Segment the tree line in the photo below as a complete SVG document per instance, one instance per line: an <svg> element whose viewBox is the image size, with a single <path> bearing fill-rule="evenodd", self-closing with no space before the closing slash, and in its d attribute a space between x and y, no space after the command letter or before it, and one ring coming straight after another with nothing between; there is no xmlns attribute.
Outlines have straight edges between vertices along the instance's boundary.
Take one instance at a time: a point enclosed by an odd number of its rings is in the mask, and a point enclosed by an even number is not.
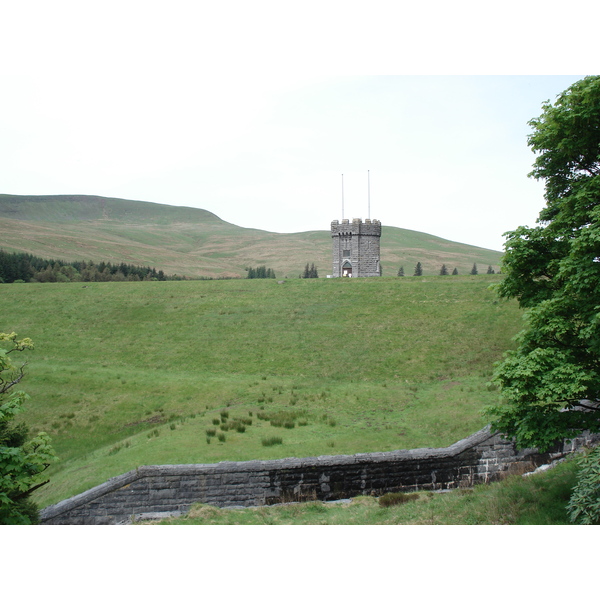
<svg viewBox="0 0 600 600"><path fill-rule="evenodd" d="M122 263L118 264L102 261L98 263L91 261L77 261L69 262L56 259L45 259L26 253L9 253L0 249L0 283L29 282L86 282L109 281L155 281L178 280L187 279L183 276L167 275L161 270L146 266L139 266Z"/></svg>
<svg viewBox="0 0 600 600"><path fill-rule="evenodd" d="M250 279L260 278L261 279L275 279L276 275L274 270L270 268L266 268L265 266L260 266L256 268L250 267L246 268L247 274L247 278Z"/></svg>
<svg viewBox="0 0 600 600"><path fill-rule="evenodd" d="M414 271L413 276L423 276L423 269L421 263L417 261ZM439 275L444 276L449 275L449 270L447 266L443 264L439 271ZM469 274L472 275L478 275L478 270L477 265L475 262ZM405 267L401 266L398 271L397 276L400 277L405 276L404 268ZM495 271L491 265L489 265L487 270L487 274L495 274ZM459 273L457 268L455 267L451 274L454 275L458 275Z"/></svg>

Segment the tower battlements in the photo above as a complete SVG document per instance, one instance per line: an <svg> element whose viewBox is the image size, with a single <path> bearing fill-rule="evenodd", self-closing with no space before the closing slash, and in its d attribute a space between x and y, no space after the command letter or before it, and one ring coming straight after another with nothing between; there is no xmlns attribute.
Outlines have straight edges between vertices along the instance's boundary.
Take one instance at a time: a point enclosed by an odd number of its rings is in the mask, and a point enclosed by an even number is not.
<svg viewBox="0 0 600 600"><path fill-rule="evenodd" d="M333 220L331 223L331 229L332 237L336 235L367 235L381 237L381 221L374 219L367 219L363 222L361 218L354 218L351 222L347 219L343 219L341 223L337 220Z"/></svg>
<svg viewBox="0 0 600 600"><path fill-rule="evenodd" d="M337 220L331 221L331 231L333 247L333 277L369 277L381 275L380 254L381 221L368 219L363 222L359 217L351 220L343 219L341 223Z"/></svg>

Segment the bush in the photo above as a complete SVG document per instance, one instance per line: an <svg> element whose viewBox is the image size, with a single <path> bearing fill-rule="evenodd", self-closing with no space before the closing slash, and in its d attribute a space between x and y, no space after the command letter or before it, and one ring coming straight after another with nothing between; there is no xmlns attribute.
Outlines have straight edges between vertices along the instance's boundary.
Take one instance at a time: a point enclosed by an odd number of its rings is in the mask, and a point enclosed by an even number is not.
<svg viewBox="0 0 600 600"><path fill-rule="evenodd" d="M571 522L587 525L600 524L600 446L597 446L595 449L581 456L578 461L579 469L577 477L577 481L570 498L567 509Z"/></svg>

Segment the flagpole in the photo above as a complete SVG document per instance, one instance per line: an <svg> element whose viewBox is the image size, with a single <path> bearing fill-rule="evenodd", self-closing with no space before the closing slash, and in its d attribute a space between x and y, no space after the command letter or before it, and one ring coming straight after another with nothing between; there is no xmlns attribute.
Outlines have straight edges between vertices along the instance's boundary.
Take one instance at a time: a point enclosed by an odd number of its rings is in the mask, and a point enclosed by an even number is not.
<svg viewBox="0 0 600 600"><path fill-rule="evenodd" d="M342 214L342 220L344 220L344 192L343 177L343 173L342 176Z"/></svg>
<svg viewBox="0 0 600 600"><path fill-rule="evenodd" d="M370 221L370 172L368 169L368 218Z"/></svg>

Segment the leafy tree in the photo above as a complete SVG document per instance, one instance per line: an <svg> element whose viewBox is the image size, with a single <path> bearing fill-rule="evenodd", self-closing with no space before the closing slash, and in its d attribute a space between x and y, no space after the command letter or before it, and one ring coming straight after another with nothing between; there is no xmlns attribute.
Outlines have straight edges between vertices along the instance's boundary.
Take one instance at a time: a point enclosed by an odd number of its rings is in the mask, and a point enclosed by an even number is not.
<svg viewBox="0 0 600 600"><path fill-rule="evenodd" d="M458 275L458 271L456 267L455 267L452 272L452 275Z"/></svg>
<svg viewBox="0 0 600 600"><path fill-rule="evenodd" d="M398 271L397 275L398 277L402 277L405 276L404 270L403 266L401 266Z"/></svg>
<svg viewBox="0 0 600 600"><path fill-rule="evenodd" d="M417 262L414 272L414 276L422 276L423 272L422 267L420 262Z"/></svg>
<svg viewBox="0 0 600 600"><path fill-rule="evenodd" d="M474 263L472 268L470 272L471 275L478 275L478 271L476 263Z"/></svg>
<svg viewBox="0 0 600 600"><path fill-rule="evenodd" d="M9 355L13 352L21 352L33 348L33 343L28 337L18 340L16 334L0 333L0 343L10 348L0 347L0 524L30 524L38 522L38 507L28 498L32 492L48 482L38 482L38 477L56 458L47 434L42 432L32 439L28 440L28 428L22 423L14 424L13 420L23 409L23 403L29 397L24 392L12 390L23 379L26 362L20 366L14 365Z"/></svg>
<svg viewBox="0 0 600 600"><path fill-rule="evenodd" d="M533 130L527 142L537 155L530 177L544 181L546 205L540 213L537 227L520 227L507 234L502 270L506 277L499 285L500 296L507 298L515 298L526 311L526 328L518 335L518 348L508 353L496 371L495 378L501 389L501 403L489 410L495 429L515 437L519 447L536 446L544 450L560 439L569 438L586 429L600 430L600 315L600 153L600 77L594 76L579 81L560 94L554 104L544 102L542 116L529 122Z"/></svg>
<svg viewBox="0 0 600 600"><path fill-rule="evenodd" d="M443 264L440 270L440 274L441 276L445 276L448 275L448 271L446 266L447 265Z"/></svg>

